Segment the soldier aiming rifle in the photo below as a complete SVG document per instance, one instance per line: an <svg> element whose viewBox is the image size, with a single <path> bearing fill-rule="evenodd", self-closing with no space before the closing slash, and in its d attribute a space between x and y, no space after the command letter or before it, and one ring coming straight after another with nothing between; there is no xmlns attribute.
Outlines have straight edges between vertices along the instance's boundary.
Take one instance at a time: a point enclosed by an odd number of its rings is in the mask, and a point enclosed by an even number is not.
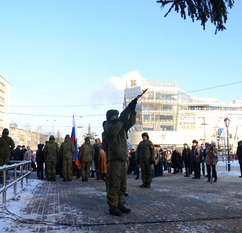
<svg viewBox="0 0 242 233"><path fill-rule="evenodd" d="M106 121L103 122L104 131L102 135L102 138L105 145L105 151L107 155L108 164L106 177L107 197L109 209L109 213L112 215L119 216L130 213L131 209L124 207L127 184L127 178L128 168L127 164L128 158L127 133L130 128L136 123L136 114L135 110L137 102L137 100L148 90L146 89L139 95L129 103L127 107L123 111L118 118L119 113L118 110L112 109L107 111L106 116Z"/></svg>

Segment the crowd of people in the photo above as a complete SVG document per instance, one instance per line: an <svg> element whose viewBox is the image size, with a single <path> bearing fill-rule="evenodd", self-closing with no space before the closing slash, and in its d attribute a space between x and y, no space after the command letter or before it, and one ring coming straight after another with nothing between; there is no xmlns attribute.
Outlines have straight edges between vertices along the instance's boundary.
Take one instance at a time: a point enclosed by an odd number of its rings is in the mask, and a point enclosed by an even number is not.
<svg viewBox="0 0 242 233"><path fill-rule="evenodd" d="M90 138L86 137L84 143L78 149L78 159L79 165L76 165L73 160L73 156L75 152L75 147L71 140L70 135L66 135L63 143L59 145L55 142L55 138L52 134L44 144L38 144L36 153L29 146L19 145L15 146L13 139L9 135L9 130L5 128L2 133L2 137L0 137L0 166L9 164L10 159L17 162L26 161L31 161L31 165L32 171L36 171L38 179L45 179L48 181L56 181L56 176L59 175L65 181L72 181L73 177L77 179L82 178L82 181L88 181L89 176L93 177L96 173L96 180L105 180L107 167L106 154L102 148L101 139L95 139L95 143L93 146L90 142ZM0 182L2 183L4 173L0 172ZM8 176L7 179L11 179Z"/></svg>
<svg viewBox="0 0 242 233"><path fill-rule="evenodd" d="M128 165L128 174L132 174L136 175L135 179L139 179L141 171L142 182L144 183L139 186L149 188L153 177L163 176L164 171L173 174L184 173L184 177L189 177L193 175L192 179L198 179L202 176L208 177L208 182L217 182L217 177L216 166L218 159L218 150L215 142L207 143L199 145L197 140L194 140L191 142L192 146L190 147L188 143L184 143L183 148L178 149L174 145L172 149L162 148L158 145L153 145L151 141L149 140L149 136L147 132L143 132L141 136L143 140L141 141L136 149L134 148L129 149ZM241 144L242 147L242 141Z"/></svg>
<svg viewBox="0 0 242 233"><path fill-rule="evenodd" d="M216 166L218 159L218 150L215 142L207 143L201 145L194 139L191 143L190 147L188 143L184 143L183 148L161 148L161 145L154 145L147 132L141 133L141 140L136 148L128 148L127 138L129 129L136 123L136 114L135 109L138 98L134 98L121 113L114 109L108 110L106 114L106 119L103 123L102 141L100 138L95 139L95 143L92 144L89 137L85 137L85 142L78 149L78 163L72 159L76 150L74 145L71 141L70 135L66 135L63 143L59 145L55 142L55 138L52 134L44 144L38 144L38 149L35 153L28 147L18 145L15 149L14 141L10 138L8 129L4 129L0 138L0 166L8 163L10 159L21 161L22 160L31 160L33 171L37 170L37 177L49 181L56 181L56 175L60 175L64 181L71 181L74 177L77 179L81 178L83 182L87 182L90 177L105 181L109 211L110 215L120 216L124 213L129 213L132 211L124 205L127 194L127 175L130 174L136 175L135 179L139 180L141 178L142 182L139 186L142 188L150 188L153 178L164 175L164 171L172 174L184 174L184 178L192 176L193 179L199 179L203 176L207 177L207 182L217 182L218 179L216 170ZM239 141L237 149L237 156L240 164L241 178L242 176L242 141ZM0 179L2 179L2 173L0 173Z"/></svg>

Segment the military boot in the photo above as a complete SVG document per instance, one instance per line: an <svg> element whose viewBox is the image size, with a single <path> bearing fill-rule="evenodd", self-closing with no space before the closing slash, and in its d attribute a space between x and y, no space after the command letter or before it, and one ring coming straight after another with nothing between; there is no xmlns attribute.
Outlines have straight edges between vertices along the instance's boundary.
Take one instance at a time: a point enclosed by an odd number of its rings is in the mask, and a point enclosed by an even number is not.
<svg viewBox="0 0 242 233"><path fill-rule="evenodd" d="M118 207L119 210L123 213L130 213L131 211L131 209L126 208L123 204L119 204Z"/></svg>
<svg viewBox="0 0 242 233"><path fill-rule="evenodd" d="M122 214L122 213L119 208L115 207L111 208L110 207L109 212L110 214L116 216L121 216Z"/></svg>

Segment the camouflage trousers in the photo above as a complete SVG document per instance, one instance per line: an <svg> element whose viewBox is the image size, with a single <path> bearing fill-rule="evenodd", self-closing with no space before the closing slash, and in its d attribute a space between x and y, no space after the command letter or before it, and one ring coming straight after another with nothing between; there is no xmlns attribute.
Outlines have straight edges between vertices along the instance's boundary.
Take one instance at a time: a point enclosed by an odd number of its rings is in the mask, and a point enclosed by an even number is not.
<svg viewBox="0 0 242 233"><path fill-rule="evenodd" d="M62 162L62 175L64 179L72 179L72 167L73 159L71 158L67 159L63 159Z"/></svg>
<svg viewBox="0 0 242 233"><path fill-rule="evenodd" d="M84 179L88 179L90 176L90 170L91 162L81 162L81 177Z"/></svg>
<svg viewBox="0 0 242 233"><path fill-rule="evenodd" d="M151 184L152 180L152 164L151 166L150 161L141 161L140 165L141 169L141 172L143 184Z"/></svg>
<svg viewBox="0 0 242 233"><path fill-rule="evenodd" d="M56 177L56 161L48 161L46 162L47 168L47 178L50 179L55 179Z"/></svg>
<svg viewBox="0 0 242 233"><path fill-rule="evenodd" d="M125 202L125 195L127 187L127 170L128 172L127 165L127 161L111 161L108 163L107 170L106 179L107 197L107 201L110 208L113 208L118 206L118 204L124 204Z"/></svg>

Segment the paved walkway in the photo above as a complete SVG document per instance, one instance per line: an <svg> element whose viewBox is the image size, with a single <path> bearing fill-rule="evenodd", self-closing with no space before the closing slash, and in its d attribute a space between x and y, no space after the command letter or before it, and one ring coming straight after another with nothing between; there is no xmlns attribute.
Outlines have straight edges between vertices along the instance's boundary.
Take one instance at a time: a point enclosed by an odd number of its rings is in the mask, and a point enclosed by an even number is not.
<svg viewBox="0 0 242 233"><path fill-rule="evenodd" d="M89 182L83 182L79 179L75 179L71 182L63 182L59 176L56 182L43 181L38 185L33 194L33 198L29 200L22 212L22 219L9 227L7 232L46 232L50 233L55 232L76 232L125 233L170 232L224 232L242 232L242 179L237 176L226 175L226 170L220 177L218 173L218 182L212 184L207 182L207 178L203 177L199 180L185 177L183 174L169 174L165 171L163 177L158 177L154 178L150 189L140 188L141 180L136 180L134 175L128 175L128 191L129 195L126 200L126 206L131 208L132 212L119 217L111 216L108 212L106 201L105 182L90 178ZM221 174L225 168L218 168ZM31 176L33 180L36 175L34 172Z"/></svg>

